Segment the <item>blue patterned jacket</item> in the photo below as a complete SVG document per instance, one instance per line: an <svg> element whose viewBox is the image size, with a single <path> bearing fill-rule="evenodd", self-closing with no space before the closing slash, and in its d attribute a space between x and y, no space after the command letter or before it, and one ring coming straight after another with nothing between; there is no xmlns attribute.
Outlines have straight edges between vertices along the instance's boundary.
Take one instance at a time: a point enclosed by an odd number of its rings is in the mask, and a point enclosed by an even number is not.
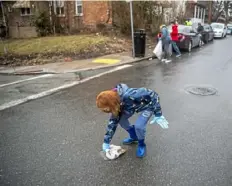
<svg viewBox="0 0 232 186"><path fill-rule="evenodd" d="M113 117L111 114L104 139L104 143L110 144L108 143L110 143L118 125L120 119L120 115L121 115L126 112L126 113L131 115L135 113L136 112L141 112L146 110L155 112L154 113L154 115L158 117L163 115L162 114L161 107L159 102L159 98L158 94L154 91L146 88L130 88L125 84L118 84L115 88L118 93L120 97L121 105L121 112L118 117Z"/></svg>

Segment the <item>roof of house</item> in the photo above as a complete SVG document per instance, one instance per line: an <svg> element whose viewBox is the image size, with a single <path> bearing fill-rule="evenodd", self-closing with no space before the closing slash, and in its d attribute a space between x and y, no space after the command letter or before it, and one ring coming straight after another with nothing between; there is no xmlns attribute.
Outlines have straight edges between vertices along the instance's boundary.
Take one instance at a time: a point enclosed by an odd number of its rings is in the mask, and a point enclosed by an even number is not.
<svg viewBox="0 0 232 186"><path fill-rule="evenodd" d="M17 0L15 4L14 2L14 6L13 4L12 8L30 8L30 1L28 0L18 0L18 2Z"/></svg>

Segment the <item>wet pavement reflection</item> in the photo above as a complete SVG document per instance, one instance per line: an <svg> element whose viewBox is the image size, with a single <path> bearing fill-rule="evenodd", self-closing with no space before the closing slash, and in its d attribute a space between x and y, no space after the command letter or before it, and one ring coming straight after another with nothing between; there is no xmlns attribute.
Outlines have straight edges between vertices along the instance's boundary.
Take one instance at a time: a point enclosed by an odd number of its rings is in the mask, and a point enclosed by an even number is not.
<svg viewBox="0 0 232 186"><path fill-rule="evenodd" d="M50 96L34 101L0 112L1 121L0 130L1 141L0 146L0 157L1 161L0 172L2 185L109 185L113 186L124 185L164 185L187 186L215 185L226 186L232 185L232 151L232 124L232 107L231 103L232 87L230 82L232 73L232 56L231 49L232 37L221 40L216 40L212 43L194 51L190 54L186 53L179 59L175 59L169 64L158 63L154 60L142 62L130 68L109 74ZM154 89L160 94L163 113L170 123L170 130L163 130L155 125L147 125L147 144L148 150L147 157L141 160L136 158L135 153L136 146L129 146L126 154L116 161L104 161L99 155L107 121L109 116L100 112L95 105L95 98L98 92L111 88L120 81L126 83L131 87L146 87ZM217 89L218 93L212 96L198 96L186 92L184 88L190 85L209 85ZM120 144L122 139L128 134L119 127L113 139L114 144ZM131 122L135 122L136 116L131 118Z"/></svg>

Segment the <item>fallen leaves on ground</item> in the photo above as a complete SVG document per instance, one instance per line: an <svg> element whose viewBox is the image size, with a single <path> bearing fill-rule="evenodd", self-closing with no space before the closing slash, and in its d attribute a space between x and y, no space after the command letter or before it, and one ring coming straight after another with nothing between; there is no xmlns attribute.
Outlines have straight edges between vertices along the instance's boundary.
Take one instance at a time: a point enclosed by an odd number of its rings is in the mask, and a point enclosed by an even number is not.
<svg viewBox="0 0 232 186"><path fill-rule="evenodd" d="M82 59L86 59L114 53L118 53L126 51L130 48L129 42L125 39L117 38L112 38L105 36L93 34L89 35L80 35L48 37L34 38L26 39L8 40L0 43L0 65L20 66L27 65L38 65L48 63L65 61L67 58L69 62L71 59L75 60ZM4 51L8 51L6 55Z"/></svg>

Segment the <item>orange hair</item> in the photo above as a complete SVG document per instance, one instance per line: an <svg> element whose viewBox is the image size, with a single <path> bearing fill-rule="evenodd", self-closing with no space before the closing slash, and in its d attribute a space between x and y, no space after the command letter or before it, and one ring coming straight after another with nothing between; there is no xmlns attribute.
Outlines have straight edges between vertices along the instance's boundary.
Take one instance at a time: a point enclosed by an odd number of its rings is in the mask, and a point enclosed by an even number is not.
<svg viewBox="0 0 232 186"><path fill-rule="evenodd" d="M117 92L113 90L106 90L108 91L104 91L99 94L96 99L96 103L97 107L103 111L103 112L107 113L111 113L115 116L119 116L118 115L120 111L120 98Z"/></svg>

